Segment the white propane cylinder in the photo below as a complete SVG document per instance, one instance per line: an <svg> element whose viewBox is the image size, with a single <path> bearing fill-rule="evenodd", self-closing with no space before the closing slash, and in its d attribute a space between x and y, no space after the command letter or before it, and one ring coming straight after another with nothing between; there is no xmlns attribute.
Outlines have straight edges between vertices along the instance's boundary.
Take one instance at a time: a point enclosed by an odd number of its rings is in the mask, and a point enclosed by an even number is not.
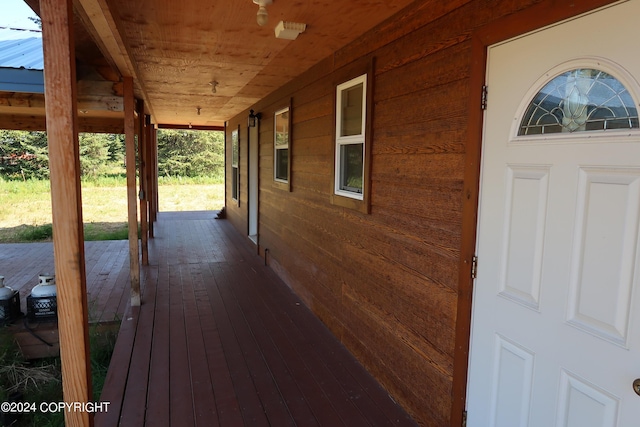
<svg viewBox="0 0 640 427"><path fill-rule="evenodd" d="M15 291L11 288L4 285L4 276L0 276L0 300L9 300L15 293Z"/></svg>
<svg viewBox="0 0 640 427"><path fill-rule="evenodd" d="M44 275L39 275L39 284L34 287L31 292L31 297L47 297L56 296L57 291L55 281L55 276L43 274Z"/></svg>

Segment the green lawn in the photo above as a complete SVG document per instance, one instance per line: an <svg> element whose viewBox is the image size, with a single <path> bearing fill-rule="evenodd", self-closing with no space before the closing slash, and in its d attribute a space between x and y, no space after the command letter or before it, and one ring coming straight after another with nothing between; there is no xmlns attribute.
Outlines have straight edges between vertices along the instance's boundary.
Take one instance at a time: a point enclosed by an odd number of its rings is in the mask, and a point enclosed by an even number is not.
<svg viewBox="0 0 640 427"><path fill-rule="evenodd" d="M50 239L51 209L49 181L5 181L0 179L0 242L38 241ZM127 219L127 194L125 180L121 178L100 180L82 183L83 220L85 224L85 240L125 239L127 235L126 227ZM159 189L159 211L219 210L224 204L224 183L209 182L205 179L173 179L161 179Z"/></svg>

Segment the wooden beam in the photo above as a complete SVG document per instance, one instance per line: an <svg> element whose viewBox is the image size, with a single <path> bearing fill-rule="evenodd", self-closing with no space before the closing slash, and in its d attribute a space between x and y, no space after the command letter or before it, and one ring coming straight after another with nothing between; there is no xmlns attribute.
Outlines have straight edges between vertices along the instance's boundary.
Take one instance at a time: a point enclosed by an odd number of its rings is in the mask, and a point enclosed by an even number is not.
<svg viewBox="0 0 640 427"><path fill-rule="evenodd" d="M153 215L152 211L154 207L154 187L156 183L154 181L156 167L155 164L155 158L154 149L155 141L153 129L153 125L151 123L149 114L146 117L146 124L145 128L147 133L146 135L147 141L147 196L148 203L149 227L149 238L154 238Z"/></svg>
<svg viewBox="0 0 640 427"><path fill-rule="evenodd" d="M0 129L13 130L38 131L42 131L46 130L45 115L32 115L10 114L0 112Z"/></svg>
<svg viewBox="0 0 640 427"><path fill-rule="evenodd" d="M144 86L141 82L138 66L133 57L130 53L131 49L122 30L122 25L117 15L111 13L107 0L74 0L74 4L83 23L88 32L92 35L94 40L105 57L123 76L132 76L138 83L142 96L146 103L146 107L153 117L153 109L146 90Z"/></svg>
<svg viewBox="0 0 640 427"><path fill-rule="evenodd" d="M79 132L99 133L103 133L124 134L123 118L120 118L85 117L79 117Z"/></svg>
<svg viewBox="0 0 640 427"><path fill-rule="evenodd" d="M225 130L224 126L215 126L193 125L189 125L167 124L159 124L157 128L164 129L169 129L190 130L194 130L217 131L223 131Z"/></svg>
<svg viewBox="0 0 640 427"><path fill-rule="evenodd" d="M152 181L152 198L151 221L154 222L157 220L157 215L159 211L158 204L159 180L158 157L158 149L157 126L153 125L150 130L151 132L151 136L153 155L152 153L153 166L152 170L153 174Z"/></svg>
<svg viewBox="0 0 640 427"><path fill-rule="evenodd" d="M146 127L147 121L144 112L144 101L140 101L138 105L139 117L139 132L138 141L140 189L139 191L140 205L141 250L142 260L142 265L148 265L148 229L148 174L148 135Z"/></svg>
<svg viewBox="0 0 640 427"><path fill-rule="evenodd" d="M41 10L45 75L47 120L53 228L53 240L57 289L57 302L64 402L88 402L92 400L91 369L89 354L88 316L80 176L77 109L76 100L75 50L72 27L73 11L71 0L41 0ZM70 426L93 426L93 417L89 412L65 411L65 425Z"/></svg>
<svg viewBox="0 0 640 427"><path fill-rule="evenodd" d="M80 17L80 18L88 32L92 35L94 40L108 61L119 71L121 75L134 75L134 68L132 60L127 53L127 49L123 38L120 34L114 17L110 10L106 0L73 0Z"/></svg>
<svg viewBox="0 0 640 427"><path fill-rule="evenodd" d="M92 79L93 75L89 75L84 78L80 78L77 83L78 87L78 92L80 97L85 94L92 95L112 96L123 97L123 85L121 81L115 82L104 80L96 80Z"/></svg>
<svg viewBox="0 0 640 427"><path fill-rule="evenodd" d="M77 107L78 111L98 111L119 112L123 112L123 101L122 97L112 94L95 92L87 92L77 95ZM45 109L45 99L44 94L33 94L13 92L0 92L0 107L8 107L30 109ZM97 88L102 90L102 87Z"/></svg>
<svg viewBox="0 0 640 427"><path fill-rule="evenodd" d="M38 115L6 114L0 111L0 129L34 131L46 131L46 120L44 114ZM124 134L123 118L82 117L78 117L78 132L107 133Z"/></svg>
<svg viewBox="0 0 640 427"><path fill-rule="evenodd" d="M125 138L127 188L129 241L130 261L131 301L131 306L140 306L140 269L138 235L137 205L136 184L136 158L135 135L135 102L133 88L133 78L126 76L124 78Z"/></svg>

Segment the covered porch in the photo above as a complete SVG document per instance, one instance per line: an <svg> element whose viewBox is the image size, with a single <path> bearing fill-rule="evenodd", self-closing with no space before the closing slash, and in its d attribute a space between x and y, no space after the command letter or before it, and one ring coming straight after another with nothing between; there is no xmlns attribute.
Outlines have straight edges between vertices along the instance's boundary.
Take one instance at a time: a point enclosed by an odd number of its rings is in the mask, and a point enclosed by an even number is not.
<svg viewBox="0 0 640 427"><path fill-rule="evenodd" d="M256 255L255 247L225 220L214 220L215 212L159 213L155 237L149 243L149 265L141 267L142 304L138 307L128 307L123 320L101 399L110 403L108 411L95 416L95 426L179 426L295 425L314 426L416 425L413 421L267 265L268 261Z"/></svg>

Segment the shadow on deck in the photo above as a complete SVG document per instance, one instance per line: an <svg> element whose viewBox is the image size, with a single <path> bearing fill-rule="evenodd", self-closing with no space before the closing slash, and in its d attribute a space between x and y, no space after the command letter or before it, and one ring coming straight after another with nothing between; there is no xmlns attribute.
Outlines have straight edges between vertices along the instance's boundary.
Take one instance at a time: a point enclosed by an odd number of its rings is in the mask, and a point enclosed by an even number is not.
<svg viewBox="0 0 640 427"><path fill-rule="evenodd" d="M141 278L144 286L142 307L128 309L123 320L101 400L111 402L107 412L95 415L96 426L318 426L416 425L411 419L320 322L275 275L256 254L248 240L239 235L226 220L213 220L213 213L161 213L155 229L155 239L150 240L150 266L143 267Z"/></svg>

